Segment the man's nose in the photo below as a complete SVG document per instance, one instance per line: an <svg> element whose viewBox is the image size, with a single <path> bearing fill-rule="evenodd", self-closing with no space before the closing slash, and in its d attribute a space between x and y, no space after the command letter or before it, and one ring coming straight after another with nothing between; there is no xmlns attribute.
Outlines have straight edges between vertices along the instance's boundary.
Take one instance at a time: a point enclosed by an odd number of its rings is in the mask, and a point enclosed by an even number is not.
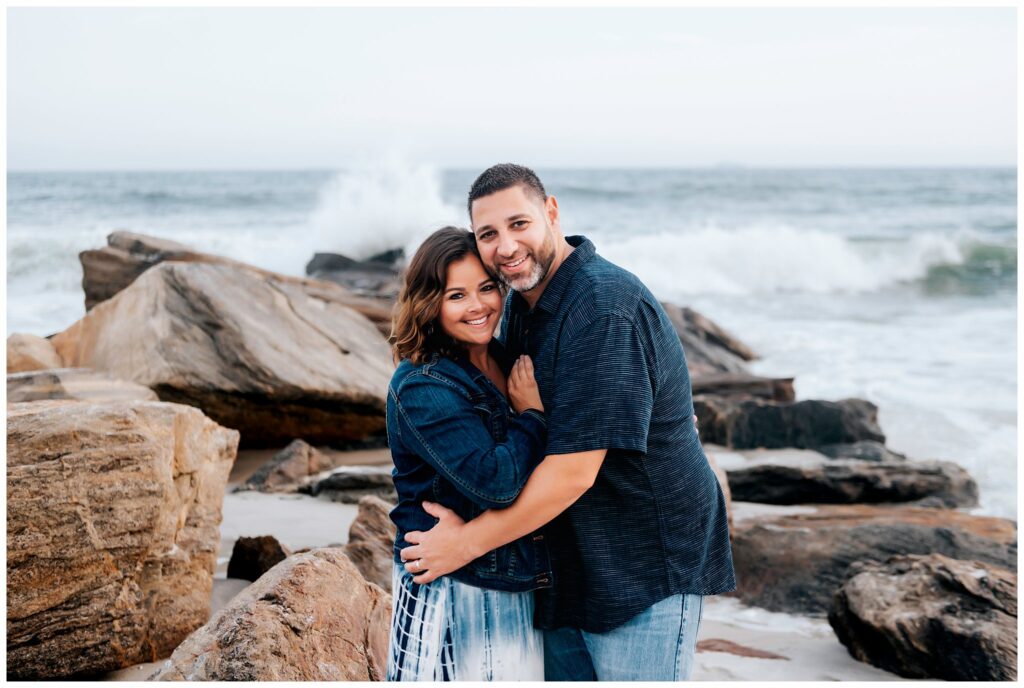
<svg viewBox="0 0 1024 688"><path fill-rule="evenodd" d="M506 234L499 234L498 255L502 257L512 257L515 253L517 249L517 244L511 236Z"/></svg>

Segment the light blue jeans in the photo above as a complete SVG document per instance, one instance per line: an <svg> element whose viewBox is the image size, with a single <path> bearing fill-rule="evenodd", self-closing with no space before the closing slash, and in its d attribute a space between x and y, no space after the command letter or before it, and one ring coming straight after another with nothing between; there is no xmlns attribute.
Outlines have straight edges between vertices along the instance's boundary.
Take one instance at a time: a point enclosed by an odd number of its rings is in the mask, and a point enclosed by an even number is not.
<svg viewBox="0 0 1024 688"><path fill-rule="evenodd" d="M703 610L703 595L677 594L660 601L624 624L604 633L592 633L572 628L564 628L544 632L545 681L687 681L692 671L698 632Z"/></svg>

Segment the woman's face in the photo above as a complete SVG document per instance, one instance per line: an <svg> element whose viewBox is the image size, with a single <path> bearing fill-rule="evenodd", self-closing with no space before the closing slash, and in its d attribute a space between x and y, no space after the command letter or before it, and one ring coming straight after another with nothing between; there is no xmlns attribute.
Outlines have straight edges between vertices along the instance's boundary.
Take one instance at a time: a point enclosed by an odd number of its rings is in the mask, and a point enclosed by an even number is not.
<svg viewBox="0 0 1024 688"><path fill-rule="evenodd" d="M502 309L502 297L497 284L485 271L479 259L473 253L448 265L445 288L439 319L443 331L455 340L467 345L487 344L491 339Z"/></svg>

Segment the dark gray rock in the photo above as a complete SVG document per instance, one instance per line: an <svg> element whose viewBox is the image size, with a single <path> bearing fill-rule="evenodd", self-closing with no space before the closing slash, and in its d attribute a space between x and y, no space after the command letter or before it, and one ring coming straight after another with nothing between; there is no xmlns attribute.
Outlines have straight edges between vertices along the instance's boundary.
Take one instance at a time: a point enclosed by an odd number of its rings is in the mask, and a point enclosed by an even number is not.
<svg viewBox="0 0 1024 688"><path fill-rule="evenodd" d="M791 460L771 455L772 451L764 451L765 457L748 461L743 465L725 470L735 500L776 504L824 503L844 504L861 503L906 502L931 498L933 504L951 508L976 506L978 501L978 485L963 468L953 462L876 462L841 459L829 459L820 454L805 452L810 458L799 457Z"/></svg>
<svg viewBox="0 0 1024 688"><path fill-rule="evenodd" d="M702 441L740 449L763 447L768 448L813 448L824 445L872 440L884 443L885 437L877 423L877 407L864 399L848 399L839 401L807 400L793 403L777 402L761 399L738 399L697 394L694 398L694 408L698 419Z"/></svg>
<svg viewBox="0 0 1024 688"><path fill-rule="evenodd" d="M328 498L343 503L358 503L363 497L374 496L387 501L396 502L397 498L392 477L392 467L388 465L368 465L366 466L345 466L334 469L327 475L301 487L299 492Z"/></svg>
<svg viewBox="0 0 1024 688"><path fill-rule="evenodd" d="M288 550L272 535L253 537L241 537L235 542L227 571L227 577L251 581L255 581L274 566L289 556Z"/></svg>
<svg viewBox="0 0 1024 688"><path fill-rule="evenodd" d="M960 561L937 554L923 556L900 556L891 558L884 564L873 561L854 563L850 569L850 576L836 592L828 618L839 639L856 659L909 678L933 678L954 681L1015 681L1017 673L1017 577L1014 573L981 561Z"/></svg>
<svg viewBox="0 0 1024 688"><path fill-rule="evenodd" d="M823 505L801 509L797 507L758 507L769 514L742 519L742 503L734 502L733 555L738 584L737 594L745 603L771 610L822 616L831 608L833 595L854 562L871 559L884 560L896 555L938 553L955 559L972 559L1015 571L1017 555L1016 523L1005 519L970 515L954 510L899 506ZM770 515L772 510L782 511L783 515ZM784 513L798 508L802 513Z"/></svg>
<svg viewBox="0 0 1024 688"><path fill-rule="evenodd" d="M341 285L359 295L392 299L396 298L399 290L399 271L394 260L387 260L390 256L402 254L398 248L365 261L358 261L340 254L330 253L316 253L306 266L306 274L312 278L329 281Z"/></svg>

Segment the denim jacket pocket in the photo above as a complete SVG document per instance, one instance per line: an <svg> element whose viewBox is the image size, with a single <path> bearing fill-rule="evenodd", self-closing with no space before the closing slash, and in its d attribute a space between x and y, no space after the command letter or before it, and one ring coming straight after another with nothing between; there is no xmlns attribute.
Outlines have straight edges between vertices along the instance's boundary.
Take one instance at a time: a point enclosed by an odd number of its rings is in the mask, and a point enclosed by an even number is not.
<svg viewBox="0 0 1024 688"><path fill-rule="evenodd" d="M494 399L488 395L481 393L472 393L470 399L474 409L481 418L495 442L503 442L507 439L508 425L508 412L503 406L504 402Z"/></svg>

